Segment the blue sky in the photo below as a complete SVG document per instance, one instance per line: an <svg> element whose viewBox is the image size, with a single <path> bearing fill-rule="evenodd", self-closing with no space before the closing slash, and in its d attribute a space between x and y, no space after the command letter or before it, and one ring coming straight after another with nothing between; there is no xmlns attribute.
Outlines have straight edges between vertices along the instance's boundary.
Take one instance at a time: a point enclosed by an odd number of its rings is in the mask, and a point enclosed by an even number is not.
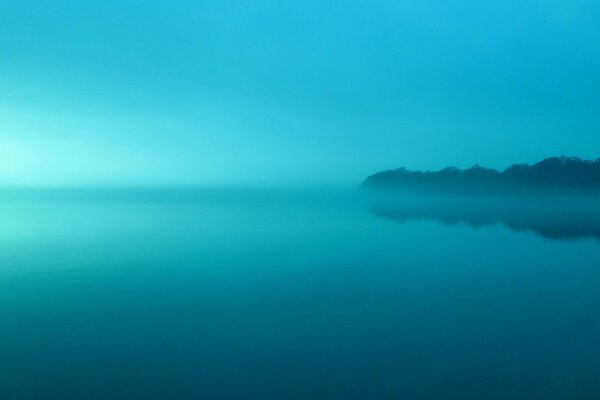
<svg viewBox="0 0 600 400"><path fill-rule="evenodd" d="M600 3L589 0L506 0L501 2L444 0L247 1L203 0L199 1L129 0L96 2L3 0L0 4L0 182L11 184L182 184L357 183L374 171L400 166L433 169L449 165L464 167L477 162L495 167L561 154L600 158Z"/></svg>

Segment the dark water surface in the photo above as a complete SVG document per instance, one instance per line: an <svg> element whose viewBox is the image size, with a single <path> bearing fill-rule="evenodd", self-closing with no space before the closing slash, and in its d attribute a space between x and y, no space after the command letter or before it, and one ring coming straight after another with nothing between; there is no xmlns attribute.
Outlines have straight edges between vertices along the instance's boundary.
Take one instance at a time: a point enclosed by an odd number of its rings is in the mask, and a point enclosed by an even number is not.
<svg viewBox="0 0 600 400"><path fill-rule="evenodd" d="M600 395L600 245L600 216L587 198L558 211L534 204L476 201L445 204L423 201L394 207L359 203L353 193L316 191L188 190L10 191L0 194L0 399L36 399L546 399L599 399Z"/></svg>

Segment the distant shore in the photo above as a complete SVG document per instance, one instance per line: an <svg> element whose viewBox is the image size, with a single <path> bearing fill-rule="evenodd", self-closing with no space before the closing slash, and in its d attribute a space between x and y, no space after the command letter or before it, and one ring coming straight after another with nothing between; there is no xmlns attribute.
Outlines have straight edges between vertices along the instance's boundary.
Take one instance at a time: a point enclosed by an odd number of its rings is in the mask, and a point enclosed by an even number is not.
<svg viewBox="0 0 600 400"><path fill-rule="evenodd" d="M562 156L549 158L532 165L522 164L513 165L501 171L476 165L470 168L462 170L451 166L438 171L413 171L403 168L379 172L366 178L360 188L390 191L397 191L406 190L424 192L463 193L547 193L560 194L575 193L600 194L600 159L592 161L571 157Z"/></svg>

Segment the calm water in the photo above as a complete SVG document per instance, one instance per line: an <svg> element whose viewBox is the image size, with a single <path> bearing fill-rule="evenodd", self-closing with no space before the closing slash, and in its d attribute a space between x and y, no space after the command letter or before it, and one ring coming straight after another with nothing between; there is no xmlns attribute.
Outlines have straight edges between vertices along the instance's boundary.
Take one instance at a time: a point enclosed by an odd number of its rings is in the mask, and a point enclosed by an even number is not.
<svg viewBox="0 0 600 400"><path fill-rule="evenodd" d="M532 203L525 208L468 202L445 204L423 201L393 208L362 204L351 192L218 190L114 190L5 192L0 197L0 398L8 399L456 399L599 399L600 391L600 224L588 198L558 212Z"/></svg>

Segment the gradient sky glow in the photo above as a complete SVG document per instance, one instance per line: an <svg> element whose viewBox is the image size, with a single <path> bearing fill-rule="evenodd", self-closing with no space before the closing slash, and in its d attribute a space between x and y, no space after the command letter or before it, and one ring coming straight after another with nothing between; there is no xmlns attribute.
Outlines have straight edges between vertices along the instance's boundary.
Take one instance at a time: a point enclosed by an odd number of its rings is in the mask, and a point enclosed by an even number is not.
<svg viewBox="0 0 600 400"><path fill-rule="evenodd" d="M497 2L466 0L253 0L191 0L48 1L6 0L0 1L0 183L18 184L138 183L142 184L331 183L359 183L366 174L398 166L433 169L449 165L464 167L477 162L499 168L515 162L531 162L549 156L564 154L596 159L600 156L600 2L592 0L506 0Z"/></svg>

